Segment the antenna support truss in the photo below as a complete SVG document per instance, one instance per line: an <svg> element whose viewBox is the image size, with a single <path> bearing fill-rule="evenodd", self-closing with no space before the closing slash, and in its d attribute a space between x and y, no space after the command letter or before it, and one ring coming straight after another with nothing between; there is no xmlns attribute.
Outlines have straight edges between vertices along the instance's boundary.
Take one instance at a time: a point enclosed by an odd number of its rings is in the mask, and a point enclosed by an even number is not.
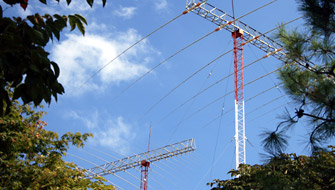
<svg viewBox="0 0 335 190"><path fill-rule="evenodd" d="M190 139L184 141L169 145L159 148L146 152L128 157L102 165L89 169L85 172L90 176L94 175L101 176L107 175L109 174L113 174L117 172L140 166L143 161L150 163L164 159L187 153L196 150L195 139Z"/></svg>
<svg viewBox="0 0 335 190"><path fill-rule="evenodd" d="M211 5L205 1L200 1L199 3L195 3L195 0L187 0L186 9L198 15L232 33L239 30L243 32L243 36L244 42L242 45L249 43L255 46L268 54L273 56L278 59L285 62L286 54L280 50L282 50L282 46L268 37L249 26L242 22L238 20L234 20L234 18L228 14L221 10Z"/></svg>

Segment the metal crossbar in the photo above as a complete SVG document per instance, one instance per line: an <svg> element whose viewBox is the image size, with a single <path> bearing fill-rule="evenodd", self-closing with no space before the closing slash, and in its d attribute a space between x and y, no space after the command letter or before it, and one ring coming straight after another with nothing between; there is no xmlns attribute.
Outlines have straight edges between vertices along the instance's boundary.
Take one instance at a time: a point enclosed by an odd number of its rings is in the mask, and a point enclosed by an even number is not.
<svg viewBox="0 0 335 190"><path fill-rule="evenodd" d="M89 176L93 174L101 176L109 174L113 174L117 172L126 170L127 169L136 167L141 166L141 160L145 160L151 163L160 160L187 153L195 150L196 148L195 142L194 139L191 139L169 145L159 148L146 152L128 157L115 161L111 162L89 169L86 171Z"/></svg>
<svg viewBox="0 0 335 190"><path fill-rule="evenodd" d="M233 32L239 30L243 30L243 35L244 41L253 45L260 49L268 54L275 52L271 55L282 61L285 61L286 54L283 52L278 50L282 48L282 46L270 38L259 32L253 28L244 23L240 21L235 19L231 16L225 12L213 6L205 1L200 1L201 3L198 7L194 0L189 0L191 1L187 2L186 9L188 9L192 12L219 26L224 26L221 28L228 30L229 32Z"/></svg>

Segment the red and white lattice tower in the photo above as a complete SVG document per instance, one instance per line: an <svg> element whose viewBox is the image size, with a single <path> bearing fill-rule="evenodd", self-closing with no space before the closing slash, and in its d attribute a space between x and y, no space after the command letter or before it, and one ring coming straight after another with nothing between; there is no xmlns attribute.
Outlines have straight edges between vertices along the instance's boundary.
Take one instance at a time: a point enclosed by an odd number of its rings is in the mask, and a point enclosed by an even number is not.
<svg viewBox="0 0 335 190"><path fill-rule="evenodd" d="M151 163L145 160L142 160L141 163L141 181L140 190L148 190L148 171L150 164Z"/></svg>
<svg viewBox="0 0 335 190"><path fill-rule="evenodd" d="M238 168L240 163L246 164L245 145L245 139L246 141L245 132L245 119L244 114L245 116L244 107L244 87L243 64L243 31L237 28L232 34L234 45L234 75L235 97L235 142L236 164L236 168Z"/></svg>
<svg viewBox="0 0 335 190"><path fill-rule="evenodd" d="M286 54L281 51L282 49L281 45L249 26L214 6L207 3L207 0L200 0L196 4L195 0L186 0L186 10L184 13L192 12L219 26L215 31L219 31L224 29L232 33L232 36L234 40L234 55L235 77L235 125L236 159L236 168L237 170L240 163L244 164L246 163L245 140L246 142L245 131L244 106L243 60L243 46L250 43L266 53L264 57L272 56L280 60L285 61Z"/></svg>

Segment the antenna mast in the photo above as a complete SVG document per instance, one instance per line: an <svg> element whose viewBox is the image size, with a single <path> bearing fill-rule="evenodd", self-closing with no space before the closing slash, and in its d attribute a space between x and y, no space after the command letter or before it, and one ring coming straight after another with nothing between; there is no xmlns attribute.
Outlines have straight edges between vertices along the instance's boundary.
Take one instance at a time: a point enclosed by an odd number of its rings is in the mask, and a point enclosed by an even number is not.
<svg viewBox="0 0 335 190"><path fill-rule="evenodd" d="M261 50L267 53L266 57L271 55L280 60L285 60L286 55L281 51L282 47L277 43L263 34L242 22L236 19L218 8L211 5L205 0L201 0L197 3L193 0L187 0L186 5L186 12L192 12L219 26L215 31L218 31L224 29L232 33L232 35L234 42L234 58L235 90L235 132L236 168L237 170L240 163L245 164L246 160L245 143L246 139L245 135L244 102L243 60L243 46L248 43L252 44Z"/></svg>
<svg viewBox="0 0 335 190"><path fill-rule="evenodd" d="M148 188L148 170L150 165L150 161L149 163L148 161L144 159L144 160L141 161L141 181L140 190L147 190ZM149 133L148 150L148 154L150 150L150 146L151 132L152 124L150 124Z"/></svg>
<svg viewBox="0 0 335 190"><path fill-rule="evenodd" d="M236 164L236 169L238 168L240 163L246 164L245 145L245 127L244 96L244 86L243 63L243 31L239 29L235 30L237 31L232 32L232 35L234 43L234 69L235 103L235 142Z"/></svg>

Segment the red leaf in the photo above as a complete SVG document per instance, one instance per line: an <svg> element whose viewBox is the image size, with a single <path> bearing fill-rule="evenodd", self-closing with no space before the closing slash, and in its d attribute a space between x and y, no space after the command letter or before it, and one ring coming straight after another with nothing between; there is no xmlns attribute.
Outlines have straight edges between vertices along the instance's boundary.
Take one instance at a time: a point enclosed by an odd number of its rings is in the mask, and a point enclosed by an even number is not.
<svg viewBox="0 0 335 190"><path fill-rule="evenodd" d="M26 9L28 4L28 0L23 0L24 2L25 3L20 3L20 5L25 11Z"/></svg>

